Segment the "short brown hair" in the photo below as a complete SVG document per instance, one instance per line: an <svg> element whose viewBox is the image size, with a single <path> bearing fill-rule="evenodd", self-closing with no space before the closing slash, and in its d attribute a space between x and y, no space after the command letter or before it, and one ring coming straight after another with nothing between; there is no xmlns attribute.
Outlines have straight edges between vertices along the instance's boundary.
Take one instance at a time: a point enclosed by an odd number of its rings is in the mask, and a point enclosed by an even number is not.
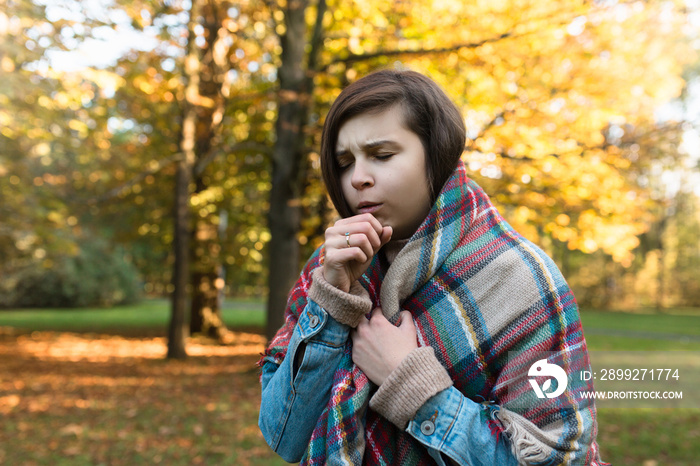
<svg viewBox="0 0 700 466"><path fill-rule="evenodd" d="M340 183L341 169L335 156L337 139L341 126L352 117L365 113L379 113L397 105L402 109L404 127L417 135L421 141L426 155L426 169L432 204L456 166L465 146L466 132L463 118L456 106L436 83L427 77L415 71L383 70L365 76L344 89L331 107L324 123L321 144L321 167L323 179L335 208L342 217L353 216L352 211L344 197Z"/></svg>

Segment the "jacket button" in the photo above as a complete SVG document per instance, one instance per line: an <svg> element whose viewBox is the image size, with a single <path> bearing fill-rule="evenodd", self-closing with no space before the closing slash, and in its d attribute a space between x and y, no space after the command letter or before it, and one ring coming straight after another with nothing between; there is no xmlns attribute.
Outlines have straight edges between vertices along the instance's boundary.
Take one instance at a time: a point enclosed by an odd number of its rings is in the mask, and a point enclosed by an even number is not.
<svg viewBox="0 0 700 466"><path fill-rule="evenodd" d="M318 316L314 315L311 315L309 321L311 328L315 328L319 323L319 319Z"/></svg>
<svg viewBox="0 0 700 466"><path fill-rule="evenodd" d="M433 434L435 430L435 426L433 422L429 420L426 420L421 423L420 429L423 435L431 435Z"/></svg>

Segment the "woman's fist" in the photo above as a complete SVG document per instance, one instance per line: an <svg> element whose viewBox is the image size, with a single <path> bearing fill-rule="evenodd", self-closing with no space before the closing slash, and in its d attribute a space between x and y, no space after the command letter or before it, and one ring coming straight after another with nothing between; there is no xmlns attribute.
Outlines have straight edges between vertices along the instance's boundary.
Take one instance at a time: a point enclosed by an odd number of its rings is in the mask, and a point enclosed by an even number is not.
<svg viewBox="0 0 700 466"><path fill-rule="evenodd" d="M348 292L351 286L366 270L375 254L391 239L392 227L383 227L373 215L366 213L339 220L325 231L325 254L323 274L327 282L343 291Z"/></svg>
<svg viewBox="0 0 700 466"><path fill-rule="evenodd" d="M399 325L395 326L384 317L380 308L375 308L369 320L363 319L357 327L350 333L353 342L352 355L352 360L367 376L371 381L378 385L382 385L392 371L396 369L404 358L413 350L418 347L417 338L417 331L411 313L407 311L401 311Z"/></svg>

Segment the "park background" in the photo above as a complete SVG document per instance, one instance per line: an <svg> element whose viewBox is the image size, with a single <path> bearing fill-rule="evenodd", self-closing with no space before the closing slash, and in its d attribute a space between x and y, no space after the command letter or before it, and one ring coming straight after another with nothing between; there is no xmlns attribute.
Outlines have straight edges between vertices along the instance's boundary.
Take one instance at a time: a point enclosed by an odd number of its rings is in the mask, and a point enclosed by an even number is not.
<svg viewBox="0 0 700 466"><path fill-rule="evenodd" d="M256 363L268 337L280 326L287 293L308 255L321 243L324 230L336 215L321 186L318 151L321 125L330 104L344 86L373 70L386 67L414 69L432 76L462 110L468 129L464 158L471 177L484 187L511 225L552 255L576 293L590 350L700 351L700 90L700 8L693 1L377 0L146 1L0 0L0 415L0 464L282 464L265 444L256 426L260 395ZM602 458L617 465L695 465L700 454L700 411L691 409L606 409L598 411Z"/></svg>

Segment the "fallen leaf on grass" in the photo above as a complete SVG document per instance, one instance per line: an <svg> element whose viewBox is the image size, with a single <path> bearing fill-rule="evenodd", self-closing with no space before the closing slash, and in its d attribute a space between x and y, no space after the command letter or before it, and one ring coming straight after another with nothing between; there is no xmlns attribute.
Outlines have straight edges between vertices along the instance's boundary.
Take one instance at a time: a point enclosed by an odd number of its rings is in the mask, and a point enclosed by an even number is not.
<svg viewBox="0 0 700 466"><path fill-rule="evenodd" d="M6 414L10 412L13 408L19 405L20 401L20 397L17 395L10 395L6 396L0 397L0 414Z"/></svg>
<svg viewBox="0 0 700 466"><path fill-rule="evenodd" d="M84 428L82 425L74 424L68 424L59 430L59 433L63 436L68 436L73 435L77 437L83 434Z"/></svg>
<svg viewBox="0 0 700 466"><path fill-rule="evenodd" d="M76 446L73 446L66 448L63 450L63 454L67 456L74 456L78 455L82 452L81 451L80 447Z"/></svg>

